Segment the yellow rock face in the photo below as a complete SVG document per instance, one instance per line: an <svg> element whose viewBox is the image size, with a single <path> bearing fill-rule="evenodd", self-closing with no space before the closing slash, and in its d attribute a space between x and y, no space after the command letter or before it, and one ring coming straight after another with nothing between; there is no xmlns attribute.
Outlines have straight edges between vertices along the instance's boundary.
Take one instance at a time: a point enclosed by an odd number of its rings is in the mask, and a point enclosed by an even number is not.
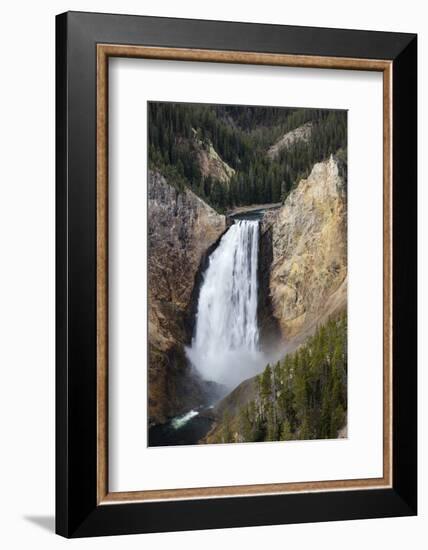
<svg viewBox="0 0 428 550"><path fill-rule="evenodd" d="M340 176L336 160L332 156L329 160L315 165L309 177L305 180L301 180L287 198L282 208L268 217L263 224L272 226L272 238L273 258L270 277L270 291L274 314L278 321L285 340L291 340L298 335L300 340L315 329L316 325L346 306L347 290L347 214L345 184Z"/></svg>

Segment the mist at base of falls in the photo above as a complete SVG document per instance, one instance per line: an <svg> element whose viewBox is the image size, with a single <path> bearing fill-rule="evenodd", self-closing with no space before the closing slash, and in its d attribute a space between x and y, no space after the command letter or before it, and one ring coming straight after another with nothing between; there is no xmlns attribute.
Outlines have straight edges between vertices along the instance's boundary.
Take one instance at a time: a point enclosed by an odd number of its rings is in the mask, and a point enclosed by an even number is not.
<svg viewBox="0 0 428 550"><path fill-rule="evenodd" d="M257 313L258 305L258 264L259 242L259 221L244 219L234 223L223 236L217 248L210 256L208 266L204 274L199 296L194 335L191 346L186 349L186 354L190 362L204 379L216 382L232 389L242 381L261 372L270 359L260 348Z"/></svg>
<svg viewBox="0 0 428 550"><path fill-rule="evenodd" d="M206 353L192 348L187 348L186 353L188 358L197 369L204 379L219 383L223 385L229 390L231 390L244 380L260 373L269 361L269 358L262 352L250 352L243 349L231 350L219 350L217 353L213 352Z"/></svg>

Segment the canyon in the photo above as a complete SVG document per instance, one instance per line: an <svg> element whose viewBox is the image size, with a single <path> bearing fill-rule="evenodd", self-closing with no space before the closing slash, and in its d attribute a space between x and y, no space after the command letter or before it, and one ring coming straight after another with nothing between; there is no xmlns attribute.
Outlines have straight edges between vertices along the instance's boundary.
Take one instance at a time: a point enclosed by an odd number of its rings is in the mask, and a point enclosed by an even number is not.
<svg viewBox="0 0 428 550"><path fill-rule="evenodd" d="M218 213L188 188L182 189L153 169L149 173L148 202L149 252L148 256L149 292L149 420L151 426L163 424L178 416L197 410L201 421L208 418L213 426L204 442L211 442L220 426L219 418L227 410L232 416L254 395L255 387L254 371L235 380L234 387L227 387L221 378L217 381L193 365L186 354L195 335L198 303L203 282L211 258L232 225L239 223L236 219ZM333 155L324 161L315 164L307 178L298 181L283 203L272 208L258 209L256 217L258 226L257 283L257 308L258 344L261 352L279 357L296 349L328 318L346 309L347 287L347 251L346 182L340 170L340 163ZM217 171L219 165L216 156L210 152L212 163ZM245 219L245 210L239 214Z"/></svg>

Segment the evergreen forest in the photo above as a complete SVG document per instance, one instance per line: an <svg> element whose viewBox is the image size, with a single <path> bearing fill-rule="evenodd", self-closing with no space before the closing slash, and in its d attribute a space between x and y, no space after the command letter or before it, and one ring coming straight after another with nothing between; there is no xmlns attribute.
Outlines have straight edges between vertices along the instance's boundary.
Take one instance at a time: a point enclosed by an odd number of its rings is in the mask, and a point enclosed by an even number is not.
<svg viewBox="0 0 428 550"><path fill-rule="evenodd" d="M323 325L296 351L273 365L267 365L265 369L257 378L256 397L241 408L237 417L231 418L228 411L224 412L220 428L217 433L217 443L319 439L336 438L346 422L347 394L347 319L345 313L335 319L331 319Z"/></svg>
<svg viewBox="0 0 428 550"><path fill-rule="evenodd" d="M282 202L296 183L309 174L314 164L323 160L335 153L341 161L341 167L346 171L347 127L347 111L335 110L224 105L149 102L148 107L148 142L149 168L158 170L178 189L189 188L221 213L238 206ZM201 148L209 149L211 146L220 157L234 172L227 183L211 175L203 175L198 155ZM297 141L273 158L267 154L268 149L286 134L308 122L312 125L310 141Z"/></svg>

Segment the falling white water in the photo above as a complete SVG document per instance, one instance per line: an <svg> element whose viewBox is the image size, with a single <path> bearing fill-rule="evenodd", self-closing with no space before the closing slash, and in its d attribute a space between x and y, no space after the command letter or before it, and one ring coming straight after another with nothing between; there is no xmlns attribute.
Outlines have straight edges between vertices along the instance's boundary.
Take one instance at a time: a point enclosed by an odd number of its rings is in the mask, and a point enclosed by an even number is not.
<svg viewBox="0 0 428 550"><path fill-rule="evenodd" d="M199 297L195 332L191 347L187 349L187 355L191 362L204 378L232 387L262 370L266 363L265 357L259 349L259 334L257 316L258 294L258 283L257 279L258 259L259 221L242 220L234 223L224 235L215 251L210 255L208 267L204 275Z"/></svg>

